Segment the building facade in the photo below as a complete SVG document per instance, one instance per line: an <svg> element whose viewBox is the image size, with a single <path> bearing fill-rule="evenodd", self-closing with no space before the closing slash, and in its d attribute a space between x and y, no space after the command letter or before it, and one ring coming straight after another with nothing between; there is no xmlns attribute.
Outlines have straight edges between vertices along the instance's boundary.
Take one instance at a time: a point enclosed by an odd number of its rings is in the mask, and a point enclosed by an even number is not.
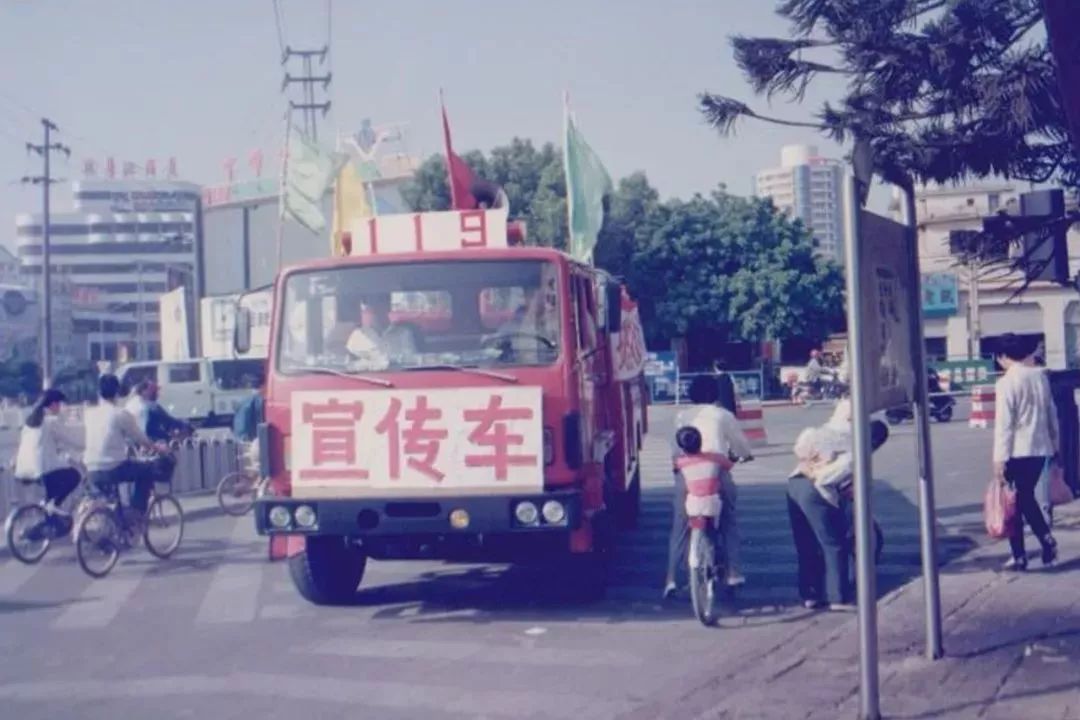
<svg viewBox="0 0 1080 720"><path fill-rule="evenodd" d="M925 334L928 358L949 361L993 358L999 337L1007 333L1037 337L1043 344L1047 367L1058 369L1080 367L1080 294L1076 289L1047 282L1033 282L1020 297L1016 295L1020 277L965 264L950 251L950 233L955 230L981 230L983 219L1003 209L1017 214L1019 190L1007 184L951 187L927 186L916 189L916 199L920 268L923 280ZM1080 269L1080 233L1075 228L1068 236L1071 274ZM896 197L892 208L898 208L900 200Z"/></svg>
<svg viewBox="0 0 1080 720"><path fill-rule="evenodd" d="M181 284L199 288L197 255L201 246L199 186L179 181L88 179L72 183L73 210L52 213L50 224L50 261L55 299L65 294L71 307L72 329L67 335L71 357L84 360L157 359L160 355L159 295ZM24 278L36 290L41 292L43 223L40 215L25 214L16 217L17 253Z"/></svg>
<svg viewBox="0 0 1080 720"><path fill-rule="evenodd" d="M819 156L816 146L791 145L781 148L781 167L762 170L755 178L756 196L770 198L778 208L801 220L809 228L817 242L820 254L841 263L843 262L843 212L842 189L843 171L841 162Z"/></svg>

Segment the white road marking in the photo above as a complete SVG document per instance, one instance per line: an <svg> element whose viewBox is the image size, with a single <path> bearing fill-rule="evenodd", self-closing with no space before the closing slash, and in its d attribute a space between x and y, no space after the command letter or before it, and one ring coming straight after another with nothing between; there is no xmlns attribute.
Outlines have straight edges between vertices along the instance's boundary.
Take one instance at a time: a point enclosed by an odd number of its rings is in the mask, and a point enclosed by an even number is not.
<svg viewBox="0 0 1080 720"><path fill-rule="evenodd" d="M315 646L310 652L316 654L373 659L465 661L479 663L537 666L614 667L635 667L643 664L643 659L629 654L606 650L586 649L575 649L564 647L504 646L467 642L447 642L416 640L380 640L368 637L362 638L342 637Z"/></svg>
<svg viewBox="0 0 1080 720"><path fill-rule="evenodd" d="M143 577L141 574L134 577L118 575L111 575L105 578L91 581L80 595L53 623L53 628L61 630L101 628L110 624L117 616L125 604L135 592Z"/></svg>
<svg viewBox="0 0 1080 720"><path fill-rule="evenodd" d="M253 561L249 558L239 562L224 561L216 570L205 594L196 617L196 623L214 624L225 623L244 623L253 621L257 617L262 580L265 563ZM230 537L230 545L239 545L251 540L255 533L249 518L239 518Z"/></svg>

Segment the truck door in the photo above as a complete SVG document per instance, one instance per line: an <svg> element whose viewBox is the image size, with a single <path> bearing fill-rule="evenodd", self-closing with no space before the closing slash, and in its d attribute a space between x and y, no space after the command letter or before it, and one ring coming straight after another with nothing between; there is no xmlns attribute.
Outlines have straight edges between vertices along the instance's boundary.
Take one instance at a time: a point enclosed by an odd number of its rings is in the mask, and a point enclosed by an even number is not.
<svg viewBox="0 0 1080 720"><path fill-rule="evenodd" d="M595 461L596 444L605 428L600 418L604 413L600 403L602 386L607 382L603 352L598 336L596 305L591 277L575 272L571 278L574 307L574 318L577 334L577 359L576 366L580 391L582 438L582 446L586 463Z"/></svg>

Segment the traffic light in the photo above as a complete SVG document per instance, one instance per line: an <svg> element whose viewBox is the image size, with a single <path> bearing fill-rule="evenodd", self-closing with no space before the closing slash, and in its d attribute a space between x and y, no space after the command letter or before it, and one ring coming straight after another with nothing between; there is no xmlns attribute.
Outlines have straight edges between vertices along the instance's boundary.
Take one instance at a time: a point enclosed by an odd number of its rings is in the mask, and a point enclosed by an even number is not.
<svg viewBox="0 0 1080 720"><path fill-rule="evenodd" d="M1064 192L1060 189L1049 189L1020 194L1020 212L1025 222L1041 228L1025 233L1022 240L1025 274L1028 281L1049 281L1061 284L1070 284L1067 239L1068 224L1052 222L1065 216Z"/></svg>

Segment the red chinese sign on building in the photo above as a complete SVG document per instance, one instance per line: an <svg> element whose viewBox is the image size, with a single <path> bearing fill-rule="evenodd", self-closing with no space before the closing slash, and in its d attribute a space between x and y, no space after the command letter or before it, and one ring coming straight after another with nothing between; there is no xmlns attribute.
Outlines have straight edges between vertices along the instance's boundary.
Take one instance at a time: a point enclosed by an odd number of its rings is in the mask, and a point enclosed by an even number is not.
<svg viewBox="0 0 1080 720"><path fill-rule="evenodd" d="M391 391L298 393L294 398L292 455L294 488L329 484L361 494L387 494L399 489L449 490L495 488L539 490L543 482L541 393L539 388L502 388L436 389L425 391Z"/></svg>

